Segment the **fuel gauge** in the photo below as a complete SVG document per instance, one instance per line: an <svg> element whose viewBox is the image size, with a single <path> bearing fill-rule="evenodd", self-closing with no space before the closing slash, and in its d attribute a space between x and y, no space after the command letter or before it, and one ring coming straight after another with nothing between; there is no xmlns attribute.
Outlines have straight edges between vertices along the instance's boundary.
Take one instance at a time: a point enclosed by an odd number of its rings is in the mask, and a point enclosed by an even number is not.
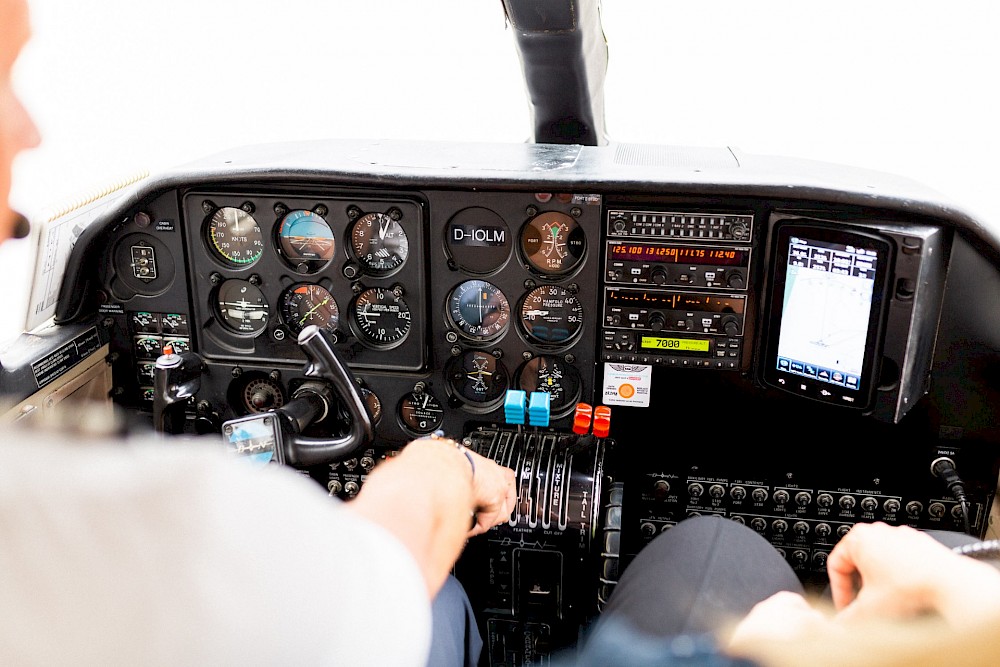
<svg viewBox="0 0 1000 667"><path fill-rule="evenodd" d="M553 417L561 417L573 409L581 394L581 381L579 373L576 368L554 356L543 355L534 358L525 363L518 372L517 383L520 389L526 392L543 391L550 395L550 407Z"/></svg>

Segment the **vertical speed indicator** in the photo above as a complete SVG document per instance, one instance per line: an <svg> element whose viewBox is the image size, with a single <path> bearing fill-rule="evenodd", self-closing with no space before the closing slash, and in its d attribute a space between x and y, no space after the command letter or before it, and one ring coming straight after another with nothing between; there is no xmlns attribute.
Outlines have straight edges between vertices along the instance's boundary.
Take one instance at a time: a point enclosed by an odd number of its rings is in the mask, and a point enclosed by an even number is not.
<svg viewBox="0 0 1000 667"><path fill-rule="evenodd" d="M404 299L391 290L379 287L366 289L358 295L353 306L353 323L361 339L374 346L384 348L394 347L402 342L409 332L411 320L411 312Z"/></svg>

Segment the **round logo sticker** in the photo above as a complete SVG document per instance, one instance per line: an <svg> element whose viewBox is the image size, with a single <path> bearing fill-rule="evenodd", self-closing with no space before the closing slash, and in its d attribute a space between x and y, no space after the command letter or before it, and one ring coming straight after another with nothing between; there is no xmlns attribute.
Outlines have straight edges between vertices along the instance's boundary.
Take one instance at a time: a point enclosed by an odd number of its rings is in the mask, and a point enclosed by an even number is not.
<svg viewBox="0 0 1000 667"><path fill-rule="evenodd" d="M625 383L619 386L618 391L619 395L624 398L628 399L635 395L635 390L634 386L628 383Z"/></svg>

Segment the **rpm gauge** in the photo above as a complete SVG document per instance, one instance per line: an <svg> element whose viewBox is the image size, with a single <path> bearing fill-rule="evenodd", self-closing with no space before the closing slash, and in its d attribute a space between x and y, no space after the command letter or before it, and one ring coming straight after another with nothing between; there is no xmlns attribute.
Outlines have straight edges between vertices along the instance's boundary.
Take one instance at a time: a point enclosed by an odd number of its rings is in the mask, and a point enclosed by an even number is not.
<svg viewBox="0 0 1000 667"><path fill-rule="evenodd" d="M520 320L528 339L541 344L557 344L572 340L581 329L584 315L582 305L575 295L565 288L554 285L543 285L532 290L525 296L520 309Z"/></svg>
<svg viewBox="0 0 1000 667"><path fill-rule="evenodd" d="M234 332L241 333L257 334L266 328L269 312L269 306L261 290L247 281L231 279L226 281L219 287L216 297L216 309L224 326Z"/></svg>
<svg viewBox="0 0 1000 667"><path fill-rule="evenodd" d="M295 335L299 334L305 326L312 324L324 329L331 333L336 333L339 322L339 308L335 299L328 290L318 284L306 283L295 284L285 292L282 298L281 313L282 319Z"/></svg>
<svg viewBox="0 0 1000 667"><path fill-rule="evenodd" d="M252 215L239 208L231 207L224 207L216 210L208 220L206 230L209 248L215 256L226 264L233 267L244 267L253 264L261 257L264 247L263 236L259 225Z"/></svg>
<svg viewBox="0 0 1000 667"><path fill-rule="evenodd" d="M335 250L335 238L330 226L323 217L309 210L294 210L283 217L277 232L279 246L283 258L290 267L301 273L311 273L319 270L333 258Z"/></svg>
<svg viewBox="0 0 1000 667"><path fill-rule="evenodd" d="M405 262L408 256L408 239L404 229L397 220L385 213L369 213L359 218L351 228L350 241L352 251L365 272L371 275L385 276L399 269Z"/></svg>
<svg viewBox="0 0 1000 667"><path fill-rule="evenodd" d="M583 257L586 247L586 235L575 219L565 213L549 211L539 214L527 223L522 229L520 241L522 251L526 260L532 268L545 275L561 275L571 272L579 263Z"/></svg>
<svg viewBox="0 0 1000 667"><path fill-rule="evenodd" d="M408 306L401 296L397 296L393 291L379 287L363 290L356 299L353 306L353 320L361 339L377 347L390 348L400 344L409 332L411 320L411 314Z"/></svg>
<svg viewBox="0 0 1000 667"><path fill-rule="evenodd" d="M483 280L467 280L454 288L448 298L448 314L452 324L462 333L475 340L491 340L499 337L506 331L510 321L510 305L507 298L500 289L491 283Z"/></svg>

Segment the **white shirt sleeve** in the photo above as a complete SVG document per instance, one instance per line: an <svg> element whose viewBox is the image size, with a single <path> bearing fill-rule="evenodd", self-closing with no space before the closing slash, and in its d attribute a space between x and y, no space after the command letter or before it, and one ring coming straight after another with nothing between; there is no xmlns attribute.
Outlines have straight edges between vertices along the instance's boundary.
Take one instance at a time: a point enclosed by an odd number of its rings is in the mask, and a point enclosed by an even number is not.
<svg viewBox="0 0 1000 667"><path fill-rule="evenodd" d="M424 581L409 552L394 537L327 496L317 483L283 467L253 468L210 444L60 444L43 434L13 430L1 434L0 469L0 663L23 665L411 665L425 667L430 640L430 606Z"/></svg>

